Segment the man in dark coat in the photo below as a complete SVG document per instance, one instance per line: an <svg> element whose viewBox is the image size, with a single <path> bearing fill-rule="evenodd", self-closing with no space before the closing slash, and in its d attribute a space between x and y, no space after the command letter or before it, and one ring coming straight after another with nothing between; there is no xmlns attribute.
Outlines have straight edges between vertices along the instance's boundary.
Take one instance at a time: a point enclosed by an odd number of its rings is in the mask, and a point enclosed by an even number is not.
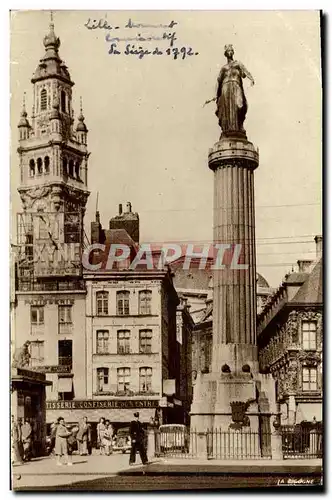
<svg viewBox="0 0 332 500"><path fill-rule="evenodd" d="M131 448L129 465L134 464L136 459L136 452L139 451L141 460L144 466L148 461L145 448L144 439L144 430L142 424L139 420L139 414L137 411L134 415L135 419L131 422L130 426Z"/></svg>

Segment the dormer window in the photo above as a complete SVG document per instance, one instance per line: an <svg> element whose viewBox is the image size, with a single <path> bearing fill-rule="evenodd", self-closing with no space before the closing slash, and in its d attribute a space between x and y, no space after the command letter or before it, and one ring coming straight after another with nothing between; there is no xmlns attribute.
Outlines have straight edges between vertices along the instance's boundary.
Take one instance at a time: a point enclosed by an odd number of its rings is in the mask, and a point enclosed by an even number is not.
<svg viewBox="0 0 332 500"><path fill-rule="evenodd" d="M46 89L42 89L40 95L41 112L47 109L47 93Z"/></svg>

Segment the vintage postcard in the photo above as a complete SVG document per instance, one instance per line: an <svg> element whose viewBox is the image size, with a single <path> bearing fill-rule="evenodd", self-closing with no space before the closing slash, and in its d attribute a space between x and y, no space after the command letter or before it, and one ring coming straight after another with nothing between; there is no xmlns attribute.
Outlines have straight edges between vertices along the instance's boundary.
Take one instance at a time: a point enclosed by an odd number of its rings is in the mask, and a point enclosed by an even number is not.
<svg viewBox="0 0 332 500"><path fill-rule="evenodd" d="M143 11L32 10L11 12L11 486L15 491L121 491L222 490L228 488L318 489L323 487L323 365L322 102L322 16L320 11Z"/></svg>

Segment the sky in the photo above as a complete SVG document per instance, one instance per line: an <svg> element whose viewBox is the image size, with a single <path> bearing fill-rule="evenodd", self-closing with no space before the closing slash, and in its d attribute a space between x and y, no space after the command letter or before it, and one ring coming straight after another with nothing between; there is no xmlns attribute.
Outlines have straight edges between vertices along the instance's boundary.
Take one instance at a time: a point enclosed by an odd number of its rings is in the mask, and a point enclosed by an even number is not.
<svg viewBox="0 0 332 500"><path fill-rule="evenodd" d="M208 151L219 138L220 133L213 103L203 107L203 103L214 96L218 73L225 60L223 53L225 44L233 43L236 58L242 62L255 78L255 87L244 81L244 87L249 107L245 124L248 138L259 148L260 164L255 174L257 269L274 288L280 284L284 275L298 259L315 257L314 235L321 234L322 188L321 73L319 15L318 11L190 11L156 12L54 11L55 32L61 39L60 55L67 65L75 84L73 104L78 116L80 95L88 129L90 195L85 220L88 235L90 222L95 216L97 192L102 225L107 228L109 219L117 214L118 204L129 201L140 216L141 242L212 242L213 200L213 174L207 163ZM17 126L25 92L28 113L30 117L32 104L32 74L44 53L43 38L48 31L50 16L48 11L19 11L11 15L11 215L22 210L18 191L19 175ZM85 25L89 19L106 19L109 25L120 27L112 32L112 36L124 37L138 34L160 36L164 31L176 33L176 47L191 47L196 55L175 59L167 55L138 57L123 54L126 42L119 42L120 55L108 54L110 43L105 40L108 30L102 29L89 30ZM135 23L166 24L177 22L173 29L124 29L130 17ZM159 46L166 50L168 41L161 41ZM148 48L155 47L156 42L145 42Z"/></svg>

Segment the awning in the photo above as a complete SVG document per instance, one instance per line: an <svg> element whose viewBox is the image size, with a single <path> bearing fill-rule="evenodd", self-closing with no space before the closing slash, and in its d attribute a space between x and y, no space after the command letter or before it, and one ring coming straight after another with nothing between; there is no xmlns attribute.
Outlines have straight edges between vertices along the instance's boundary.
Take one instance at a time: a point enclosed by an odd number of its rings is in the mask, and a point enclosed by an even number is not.
<svg viewBox="0 0 332 500"><path fill-rule="evenodd" d="M58 392L63 393L67 393L67 392L71 393L72 392L73 384L72 378L64 377L59 377L58 380Z"/></svg>
<svg viewBox="0 0 332 500"><path fill-rule="evenodd" d="M299 424L304 421L309 422L313 422L315 417L317 422L322 422L322 403L300 403L297 405L296 418L296 424Z"/></svg>

